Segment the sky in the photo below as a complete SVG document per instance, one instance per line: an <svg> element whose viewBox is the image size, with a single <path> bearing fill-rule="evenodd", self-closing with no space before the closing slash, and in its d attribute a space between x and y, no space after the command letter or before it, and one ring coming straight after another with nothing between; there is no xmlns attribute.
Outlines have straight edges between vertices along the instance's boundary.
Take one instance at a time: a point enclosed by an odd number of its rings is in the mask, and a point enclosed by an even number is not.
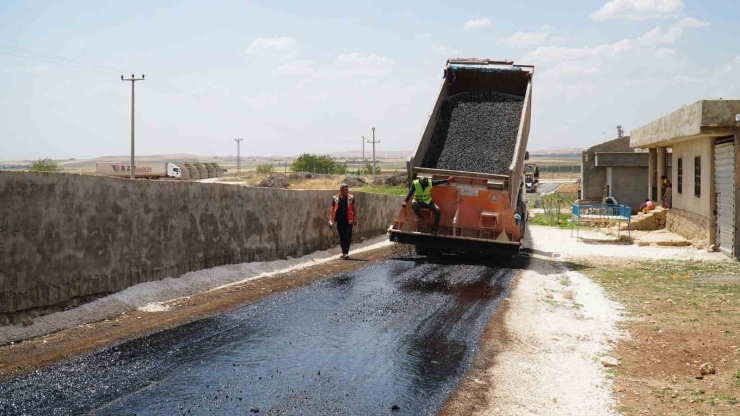
<svg viewBox="0 0 740 416"><path fill-rule="evenodd" d="M739 99L740 50L738 46L740 11L735 0L622 0L418 1L378 0L371 2L277 0L265 1L92 1L2 0L0 10L0 160L50 158L83 158L128 154L130 147L131 84L120 80L120 75L145 74L147 80L136 83L136 154L187 153L218 156L236 155L235 138L243 138L241 155L274 156L359 150L375 126L379 150L413 150L439 89L446 60L452 57L509 59L518 64L535 65L530 150L581 149L615 137L617 124L628 132L686 104L703 99Z"/></svg>

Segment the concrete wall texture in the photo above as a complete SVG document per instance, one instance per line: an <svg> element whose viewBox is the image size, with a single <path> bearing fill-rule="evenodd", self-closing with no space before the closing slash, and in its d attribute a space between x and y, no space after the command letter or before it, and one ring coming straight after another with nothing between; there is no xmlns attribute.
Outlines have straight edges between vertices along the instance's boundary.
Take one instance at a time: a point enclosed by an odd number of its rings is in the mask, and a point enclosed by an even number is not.
<svg viewBox="0 0 740 416"><path fill-rule="evenodd" d="M328 228L327 223L331 198L335 191L294 191L175 181L131 180L105 177L52 173L0 172L0 315L64 304L71 301L111 293L141 282L178 277L187 272L220 265L300 256L338 244L336 232ZM355 230L355 238L375 236L384 233L399 209L401 197L358 193L356 197L359 223Z"/></svg>
<svg viewBox="0 0 740 416"><path fill-rule="evenodd" d="M613 167L612 170L612 196L621 204L632 207L633 213L637 213L640 206L647 197L646 186L648 171L647 167ZM600 168L605 171L608 168Z"/></svg>
<svg viewBox="0 0 740 416"><path fill-rule="evenodd" d="M711 218L715 209L713 172L714 138L701 138L699 139L678 143L673 146L673 165L671 171L671 179L673 184L672 197L672 204L674 208L694 213L704 217ZM697 198L694 191L694 165L695 157L701 157L701 195ZM678 159L682 159L683 176L682 193L678 192Z"/></svg>
<svg viewBox="0 0 740 416"><path fill-rule="evenodd" d="M630 136L621 138L615 139L592 147L582 153L581 185L582 195L582 199L599 199L603 198L604 190L606 183L606 169L594 166L596 162L595 153L600 152L630 152L634 150L629 147L630 140Z"/></svg>

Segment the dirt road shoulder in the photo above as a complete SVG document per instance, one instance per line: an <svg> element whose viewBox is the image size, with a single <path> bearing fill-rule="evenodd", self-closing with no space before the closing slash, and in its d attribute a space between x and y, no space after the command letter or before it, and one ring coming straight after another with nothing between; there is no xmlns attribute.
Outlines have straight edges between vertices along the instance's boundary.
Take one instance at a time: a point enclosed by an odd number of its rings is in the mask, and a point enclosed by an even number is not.
<svg viewBox="0 0 740 416"><path fill-rule="evenodd" d="M570 415L575 414L615 414L616 405L611 392L611 385L600 359L608 354L621 335L616 323L620 320L620 305L607 299L601 288L582 274L568 269L561 263L546 257L534 255L528 268L520 274L506 307L498 310L485 333L471 372L447 404L444 414L475 414L479 415L526 414Z"/></svg>
<svg viewBox="0 0 740 416"><path fill-rule="evenodd" d="M617 343L615 355L621 364L609 371L614 383L614 390L619 402L619 411L623 414L659 414L740 415L740 282L740 263L725 261L616 260L606 257L590 257L586 259L576 259L570 264L603 286L612 297L625 305L630 319L624 322L625 329L630 333L630 338Z"/></svg>

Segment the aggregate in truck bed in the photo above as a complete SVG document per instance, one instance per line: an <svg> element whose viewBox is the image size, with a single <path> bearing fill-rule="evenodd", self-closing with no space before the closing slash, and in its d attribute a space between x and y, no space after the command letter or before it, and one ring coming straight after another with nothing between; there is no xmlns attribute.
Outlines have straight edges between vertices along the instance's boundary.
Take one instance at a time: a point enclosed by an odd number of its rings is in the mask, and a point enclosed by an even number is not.
<svg viewBox="0 0 740 416"><path fill-rule="evenodd" d="M498 174L507 174L513 159L524 99L523 97L493 92L467 92L453 95L445 99L442 105L435 129L421 167L438 169Z"/></svg>

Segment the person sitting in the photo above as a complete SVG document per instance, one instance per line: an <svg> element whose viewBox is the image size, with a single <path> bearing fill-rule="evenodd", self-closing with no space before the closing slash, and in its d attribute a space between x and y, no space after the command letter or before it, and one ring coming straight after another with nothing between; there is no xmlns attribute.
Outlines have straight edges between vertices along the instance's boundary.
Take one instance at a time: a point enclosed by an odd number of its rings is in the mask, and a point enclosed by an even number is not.
<svg viewBox="0 0 740 416"><path fill-rule="evenodd" d="M655 205L654 204L650 199L646 199L644 203L640 206L640 210L643 214L647 214L648 212L653 210L655 209Z"/></svg>
<svg viewBox="0 0 740 416"><path fill-rule="evenodd" d="M441 210L433 201L431 195L431 187L451 182L455 179L451 176L444 180L437 180L433 181L428 178L424 177L414 180L405 199L402 204L404 208L413 195L414 200L412 206L417 218L417 222L420 222L422 218L421 209L428 209L433 213L434 219L434 224L431 231L435 235L438 231L440 220Z"/></svg>

